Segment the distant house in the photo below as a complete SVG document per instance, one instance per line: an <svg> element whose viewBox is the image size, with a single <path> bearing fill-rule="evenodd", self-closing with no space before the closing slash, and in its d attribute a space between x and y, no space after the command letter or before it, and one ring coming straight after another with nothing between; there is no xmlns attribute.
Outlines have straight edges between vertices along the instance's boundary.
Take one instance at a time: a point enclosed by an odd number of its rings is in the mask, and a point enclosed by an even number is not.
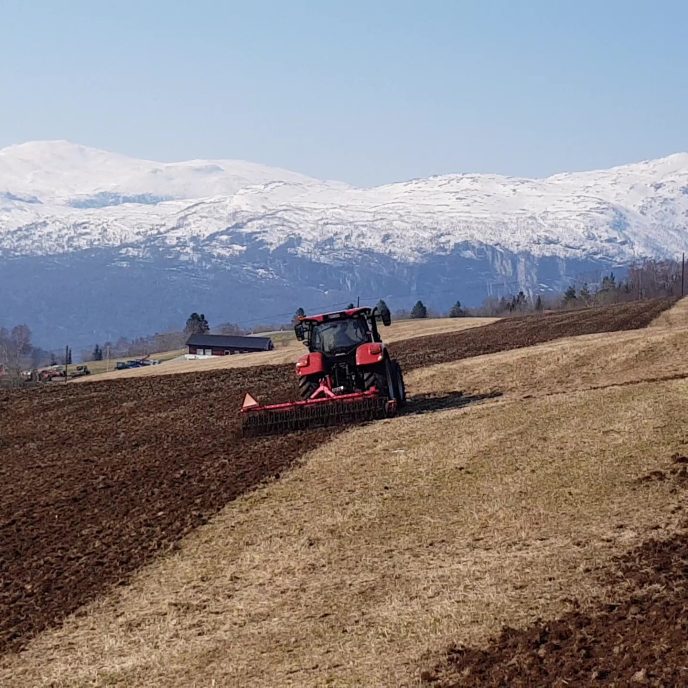
<svg viewBox="0 0 688 688"><path fill-rule="evenodd" d="M262 337L206 334L193 334L187 339L188 356L214 356L263 351L268 351L274 348L271 339Z"/></svg>

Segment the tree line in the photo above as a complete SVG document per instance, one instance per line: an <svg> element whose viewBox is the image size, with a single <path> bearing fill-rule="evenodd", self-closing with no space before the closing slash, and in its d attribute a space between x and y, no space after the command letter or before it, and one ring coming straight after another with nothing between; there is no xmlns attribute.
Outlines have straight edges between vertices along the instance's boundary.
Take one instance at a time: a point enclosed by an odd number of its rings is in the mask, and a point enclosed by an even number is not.
<svg viewBox="0 0 688 688"><path fill-rule="evenodd" d="M591 284L585 281L571 284L563 293L551 293L528 296L521 290L515 295L487 298L480 307L471 311L472 315L498 316L536 311L571 309L614 304L643 299L671 297L677 298L682 295L684 286L681 262L669 260L646 260L632 265L628 270L625 278L618 278L612 271L597 283Z"/></svg>
<svg viewBox="0 0 688 688"><path fill-rule="evenodd" d="M52 353L34 345L32 341L32 332L26 324L20 324L10 328L0 327L0 364L6 371L16 371L41 367L50 364L55 357Z"/></svg>
<svg viewBox="0 0 688 688"><path fill-rule="evenodd" d="M129 339L125 337L121 337L114 341L106 341L102 343L96 343L92 349L85 349L81 351L81 360L98 360L144 356L154 352L171 351L183 348L190 335L197 334L202 334L210 332L211 328L205 314L194 312L186 320L183 329ZM229 335L241 335L246 333L238 324L226 322L213 327L213 333Z"/></svg>

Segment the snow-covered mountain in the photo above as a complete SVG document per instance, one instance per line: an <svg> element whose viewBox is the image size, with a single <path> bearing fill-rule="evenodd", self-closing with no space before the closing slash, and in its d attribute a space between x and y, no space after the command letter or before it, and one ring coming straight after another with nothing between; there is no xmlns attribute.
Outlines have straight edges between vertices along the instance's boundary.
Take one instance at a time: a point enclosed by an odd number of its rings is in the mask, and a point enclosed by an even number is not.
<svg viewBox="0 0 688 688"><path fill-rule="evenodd" d="M139 334L179 324L190 310L203 310L214 320L277 320L300 305L320 308L360 296L373 299L383 296L402 307L419 297L440 308L458 299L474 303L490 292L560 288L577 274L622 265L644 256L675 256L688 248L688 153L595 172L560 174L542 180L472 174L446 175L369 188L313 179L293 172L240 161L223 160L162 163L138 160L61 141L27 143L0 150L0 325L26 320L47 344L60 344L66 339L88 344L121 334Z"/></svg>

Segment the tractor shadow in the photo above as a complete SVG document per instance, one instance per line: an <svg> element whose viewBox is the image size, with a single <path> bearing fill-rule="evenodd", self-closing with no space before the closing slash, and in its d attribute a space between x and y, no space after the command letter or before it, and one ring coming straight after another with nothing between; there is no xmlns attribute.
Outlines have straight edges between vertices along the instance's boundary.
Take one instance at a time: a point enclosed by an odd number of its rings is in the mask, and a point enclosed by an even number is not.
<svg viewBox="0 0 688 688"><path fill-rule="evenodd" d="M462 408L481 401L500 397L504 394L500 391L494 391L483 394L467 395L460 391L455 391L441 395L428 393L409 396L406 406L403 410L402 415L420 415L450 409Z"/></svg>

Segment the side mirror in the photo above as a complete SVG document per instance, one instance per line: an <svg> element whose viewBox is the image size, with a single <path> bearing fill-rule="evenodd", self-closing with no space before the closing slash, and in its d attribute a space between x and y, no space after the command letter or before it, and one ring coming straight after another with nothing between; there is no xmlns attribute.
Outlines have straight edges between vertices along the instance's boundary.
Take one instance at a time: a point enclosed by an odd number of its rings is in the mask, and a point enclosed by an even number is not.
<svg viewBox="0 0 688 688"><path fill-rule="evenodd" d="M385 307L380 310L380 315L383 325L390 326L391 322L391 314L388 308Z"/></svg>
<svg viewBox="0 0 688 688"><path fill-rule="evenodd" d="M303 323L298 322L294 327L294 329L297 340L302 341L305 339L305 328L303 324Z"/></svg>

